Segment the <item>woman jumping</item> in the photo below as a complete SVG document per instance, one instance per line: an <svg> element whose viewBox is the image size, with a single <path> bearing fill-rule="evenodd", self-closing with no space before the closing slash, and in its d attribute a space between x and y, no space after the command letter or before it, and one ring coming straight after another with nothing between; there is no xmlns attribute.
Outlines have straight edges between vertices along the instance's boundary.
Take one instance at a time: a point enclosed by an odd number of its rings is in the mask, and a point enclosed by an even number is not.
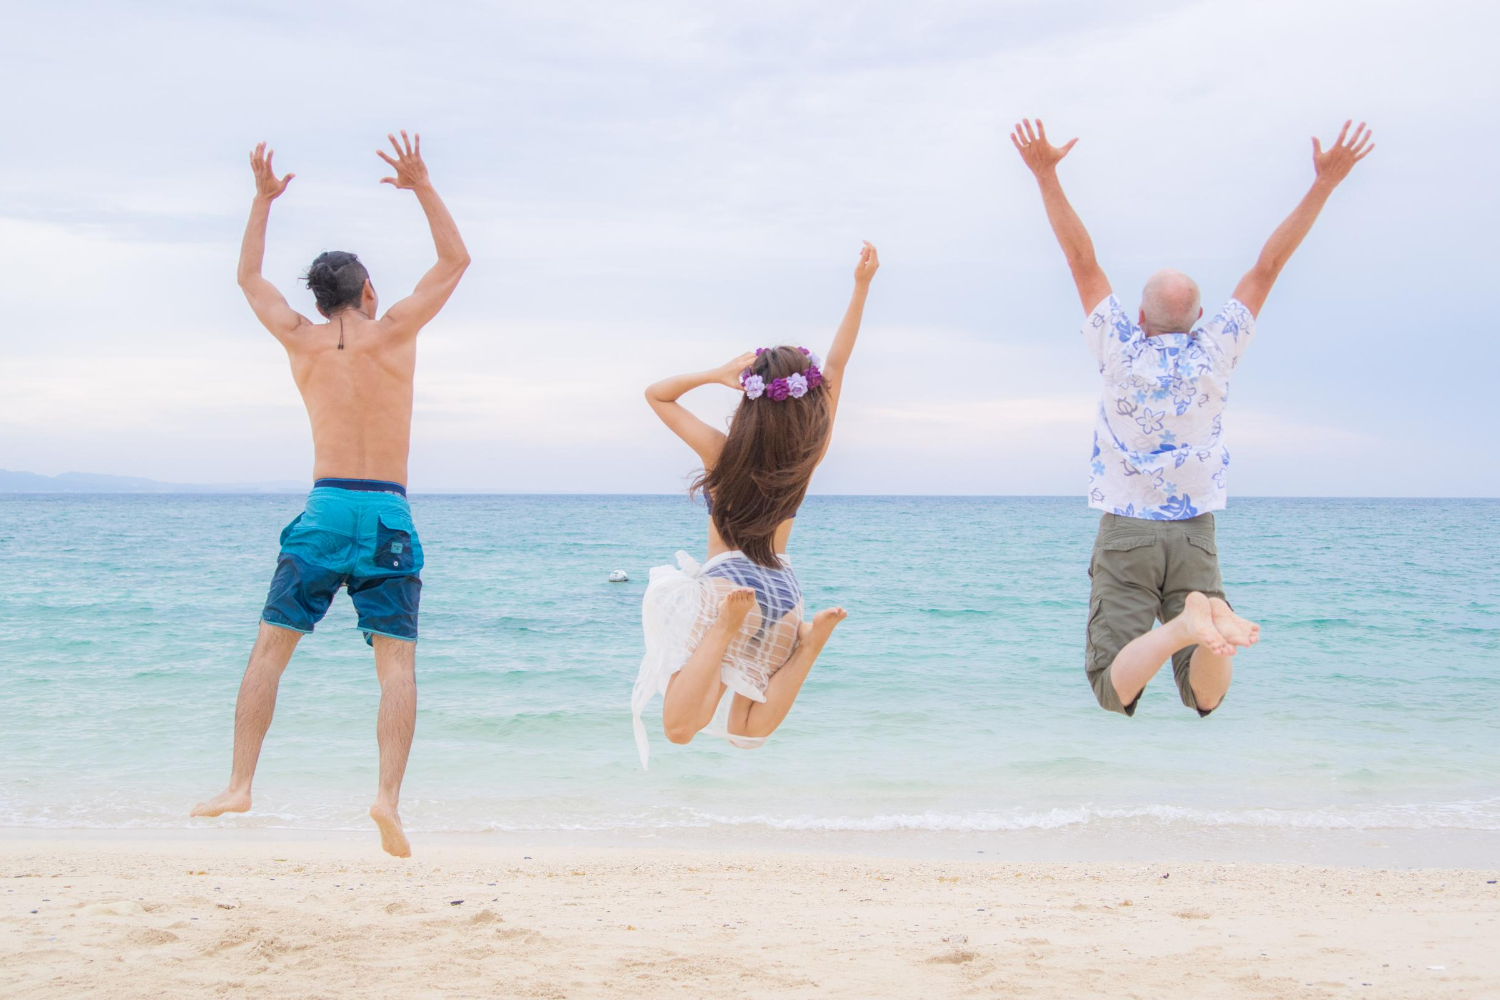
<svg viewBox="0 0 1500 1000"><path fill-rule="evenodd" d="M847 616L841 607L828 608L804 622L800 587L785 552L794 519L814 471L827 452L846 365L855 344L870 283L879 265L875 247L866 241L859 255L852 298L825 362L804 347L782 346L757 349L711 371L668 378L647 388L645 397L661 420L694 450L704 465L690 492L702 492L710 517L707 561L700 565L683 552L677 552L678 566L654 567L642 606L646 651L632 697L635 737L644 767L649 753L641 712L655 694L663 693L663 726L669 740L683 745L712 724L727 689L735 694L716 731L740 748L759 747L785 718L813 664L836 625ZM743 393L726 435L698 418L677 402L690 389L720 383Z"/></svg>

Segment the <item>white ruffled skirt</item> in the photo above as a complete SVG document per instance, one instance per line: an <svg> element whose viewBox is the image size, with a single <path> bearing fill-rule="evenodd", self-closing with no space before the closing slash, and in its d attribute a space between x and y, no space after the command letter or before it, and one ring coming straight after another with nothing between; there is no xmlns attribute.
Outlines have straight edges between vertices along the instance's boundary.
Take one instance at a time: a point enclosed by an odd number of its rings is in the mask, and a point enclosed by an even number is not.
<svg viewBox="0 0 1500 1000"><path fill-rule="evenodd" d="M641 714L654 695L664 694L672 677L686 663L713 622L723 596L737 587L750 587L756 592L757 604L729 646L720 668L721 681L731 692L762 703L771 675L793 655L802 618L801 592L786 555L780 568L761 567L738 551L724 552L701 564L679 550L676 566L664 565L651 569L642 612L645 652L632 695L633 730L642 765L648 767L649 745ZM762 746L766 738L736 735L729 731L727 716L731 700L722 700L713 720L703 731L723 736L733 745L747 749Z"/></svg>

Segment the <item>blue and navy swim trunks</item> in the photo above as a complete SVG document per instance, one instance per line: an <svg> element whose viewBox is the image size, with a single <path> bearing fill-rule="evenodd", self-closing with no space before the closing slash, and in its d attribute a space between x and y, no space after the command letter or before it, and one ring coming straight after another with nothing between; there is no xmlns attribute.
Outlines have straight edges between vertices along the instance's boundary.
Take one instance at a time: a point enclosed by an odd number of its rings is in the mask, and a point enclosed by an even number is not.
<svg viewBox="0 0 1500 1000"><path fill-rule="evenodd" d="M423 554L403 485L373 480L321 479L316 481L303 510L281 533L279 558L261 619L270 625L309 634L327 611L339 587L346 587L358 614L358 626L369 644L375 634L411 642L417 640Z"/></svg>

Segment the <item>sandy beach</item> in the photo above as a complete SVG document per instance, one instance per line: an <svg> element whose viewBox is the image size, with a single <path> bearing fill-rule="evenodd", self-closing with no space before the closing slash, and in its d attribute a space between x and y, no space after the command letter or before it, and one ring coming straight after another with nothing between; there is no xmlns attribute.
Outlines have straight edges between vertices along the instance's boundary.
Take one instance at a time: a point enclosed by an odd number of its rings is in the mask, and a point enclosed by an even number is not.
<svg viewBox="0 0 1500 1000"><path fill-rule="evenodd" d="M253 995L264 997L924 997L1005 996L1379 997L1500 996L1500 888L1495 871L1319 868L1255 864L1028 864L896 861L827 855L555 849L466 844L423 844L417 859L400 863L354 841L100 838L55 841L29 837L0 840L0 993L9 998Z"/></svg>

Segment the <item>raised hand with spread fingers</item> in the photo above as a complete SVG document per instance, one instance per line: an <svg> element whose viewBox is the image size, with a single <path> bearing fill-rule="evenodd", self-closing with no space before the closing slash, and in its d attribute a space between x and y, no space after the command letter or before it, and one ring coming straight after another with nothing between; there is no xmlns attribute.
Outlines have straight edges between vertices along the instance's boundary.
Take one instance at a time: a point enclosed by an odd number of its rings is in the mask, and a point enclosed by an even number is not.
<svg viewBox="0 0 1500 1000"><path fill-rule="evenodd" d="M266 141L260 141L249 154L255 189L250 216L244 233L237 271L237 280L256 316L269 331L283 341L310 321L292 308L278 289L261 274L271 203L284 193L295 174L289 173L278 179L275 174L273 164L274 150L268 150Z"/></svg>
<svg viewBox="0 0 1500 1000"><path fill-rule="evenodd" d="M1034 127L1028 118L1014 125L1011 141L1038 182L1049 222L1069 265L1084 310L1087 314L1111 294L1111 286L1097 260L1091 238L1081 220L1064 193L1055 168L1079 140L1075 137L1059 148L1048 142L1042 121L1037 119Z"/></svg>
<svg viewBox="0 0 1500 1000"><path fill-rule="evenodd" d="M1236 288L1234 296L1257 316L1280 272L1312 227L1332 191L1347 178L1354 166L1374 150L1373 135L1361 121L1350 135L1352 119L1345 122L1333 144L1326 151L1317 137L1312 137L1315 178L1311 188L1291 214L1280 224L1267 241L1255 264L1243 277Z"/></svg>
<svg viewBox="0 0 1500 1000"><path fill-rule="evenodd" d="M1011 139L1028 167L1036 174L1055 169L1057 163L1064 158L1079 140L1075 137L1060 147L1052 146L1047 139L1043 123L1040 119L1036 119L1034 131L1030 119L1023 119L1022 123L1017 123L1011 135Z"/></svg>
<svg viewBox="0 0 1500 1000"><path fill-rule="evenodd" d="M410 138L405 130L400 130L400 143L394 134L387 135L395 154L394 158L383 150L376 150L376 155L395 170L394 176L382 177L381 184L390 184L397 189L414 191L427 217L438 258L437 262L423 277L409 296L392 305L382 321L413 335L435 316L452 294L469 263L470 259L455 222L431 183L427 167L421 153L420 133Z"/></svg>
<svg viewBox="0 0 1500 1000"><path fill-rule="evenodd" d="M1365 122L1360 122L1352 136L1348 134L1352 119L1346 121L1334 143L1328 150L1324 150L1318 137L1312 137L1314 167L1317 178L1330 184L1337 185L1347 177L1354 165L1372 152L1376 145L1371 141L1373 133L1367 129Z"/></svg>
<svg viewBox="0 0 1500 1000"><path fill-rule="evenodd" d="M250 161L255 180L257 197L270 201L275 199L284 193L290 181L296 176L292 172L277 180L273 167L274 150L267 150L266 143L262 140L250 154Z"/></svg>
<svg viewBox="0 0 1500 1000"><path fill-rule="evenodd" d="M394 159L383 150L376 150L377 155L395 170L395 175L382 178L381 183L390 184L399 189L415 189L420 186L429 184L427 167L421 157L420 134L416 134L414 143L403 129L399 144L394 134L388 134L388 138L396 154Z"/></svg>

